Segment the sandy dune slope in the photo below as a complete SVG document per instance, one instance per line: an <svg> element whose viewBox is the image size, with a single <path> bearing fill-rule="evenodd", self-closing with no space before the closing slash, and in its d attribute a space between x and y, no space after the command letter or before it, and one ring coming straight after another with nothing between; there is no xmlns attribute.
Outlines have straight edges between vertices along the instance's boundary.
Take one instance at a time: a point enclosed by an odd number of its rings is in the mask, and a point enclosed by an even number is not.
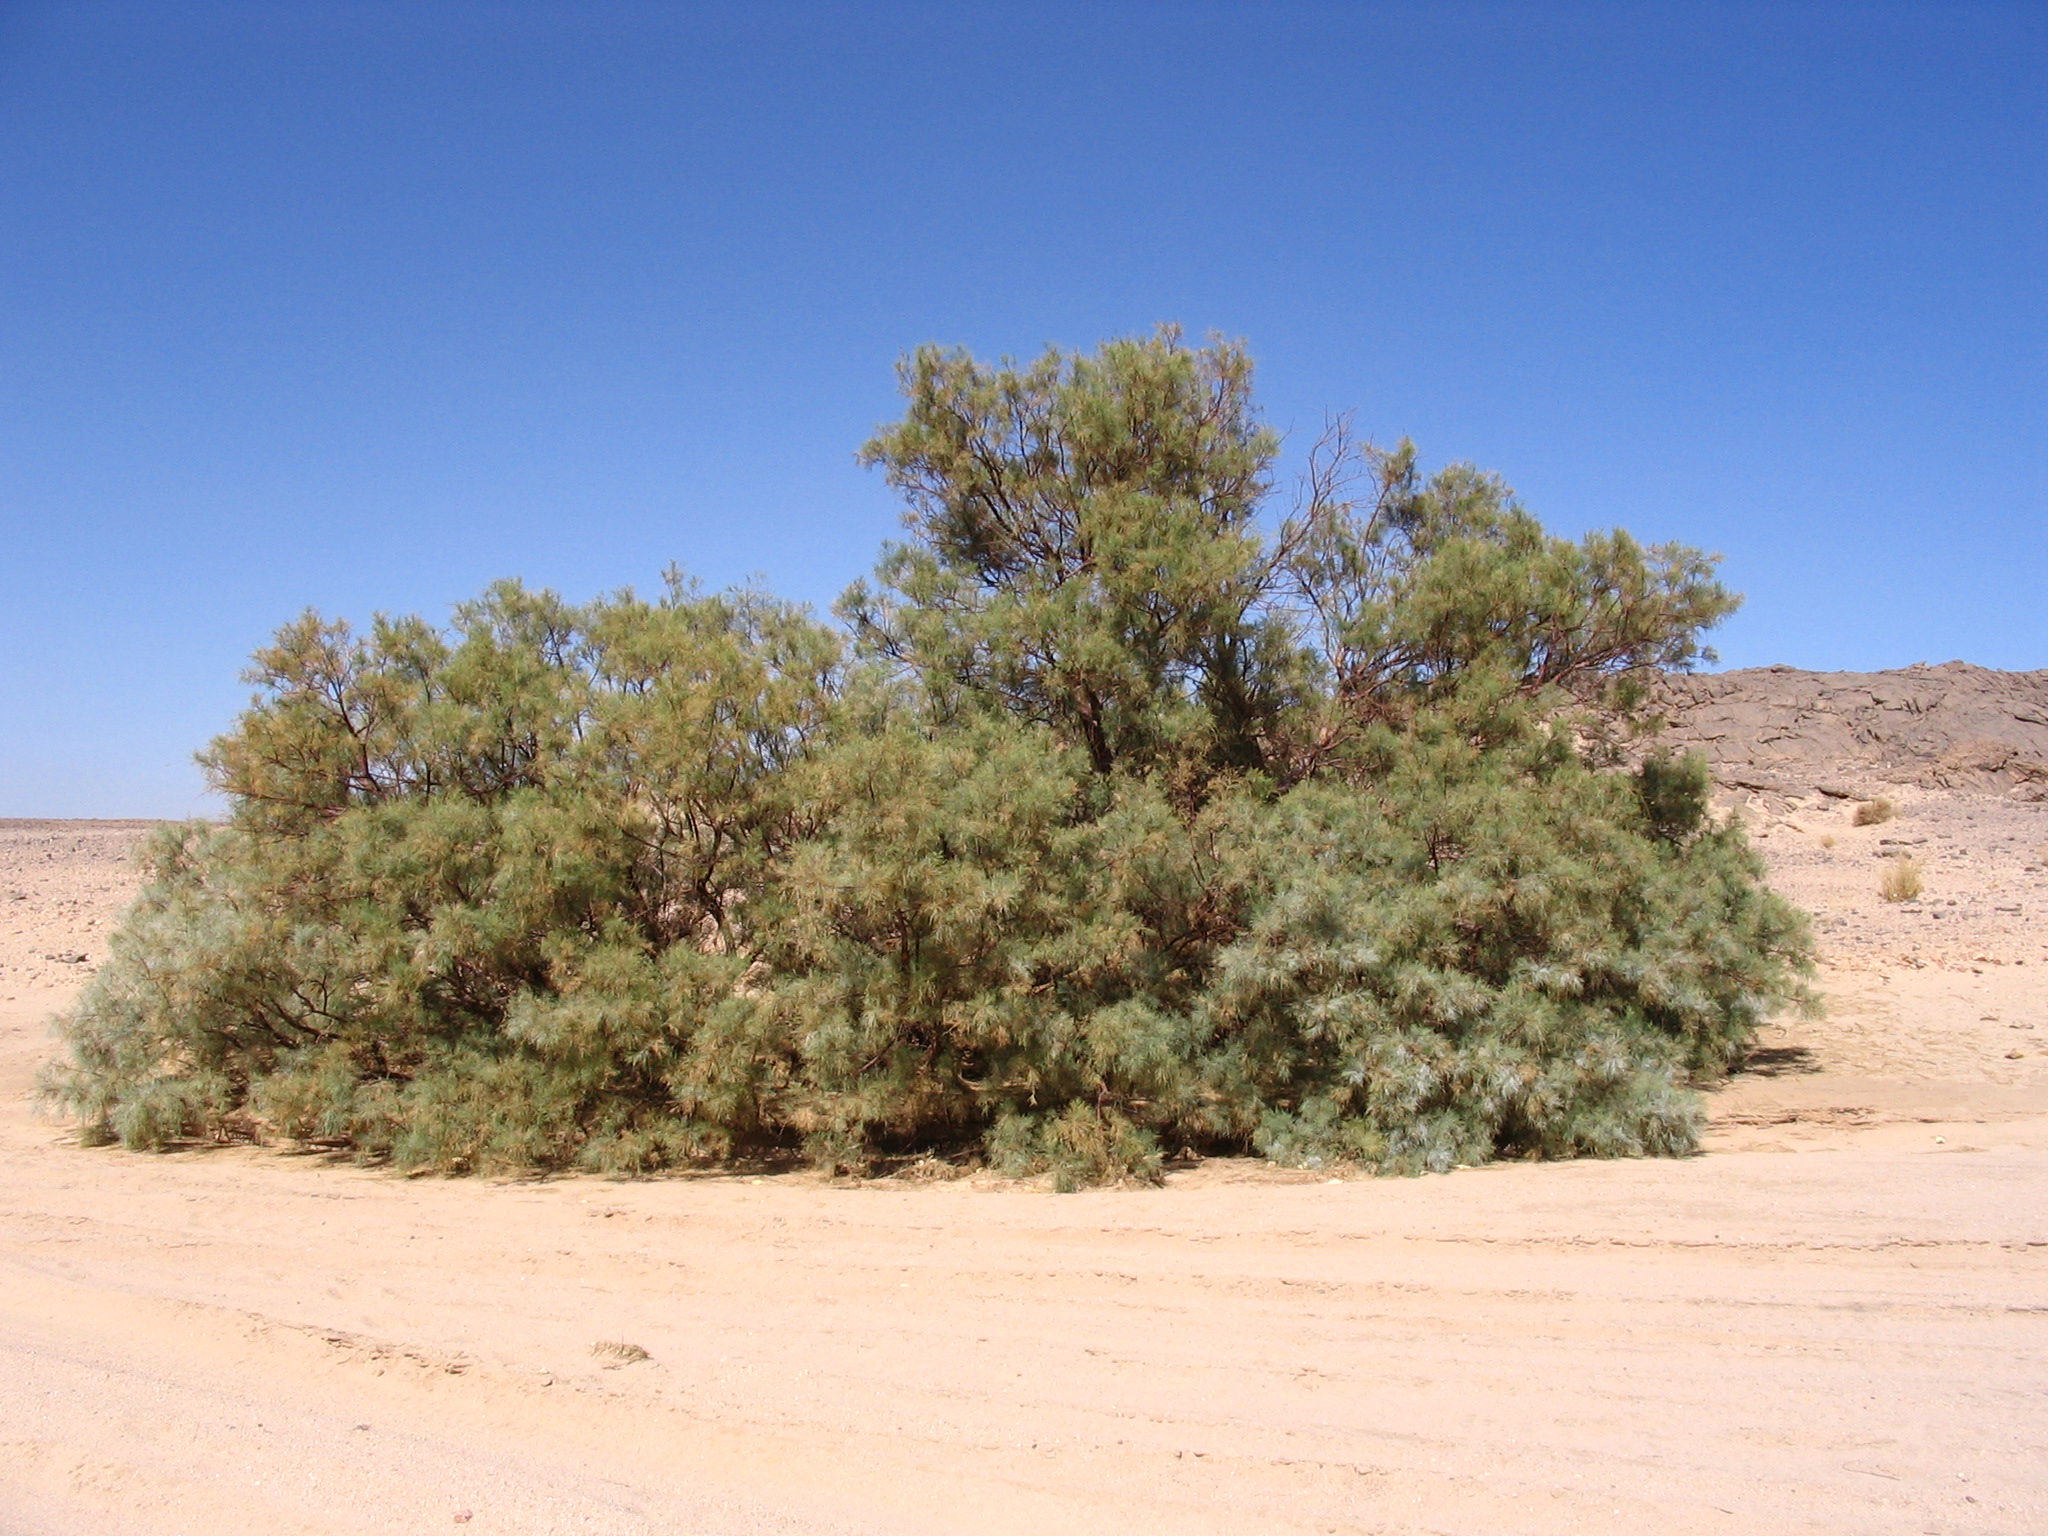
<svg viewBox="0 0 2048 1536"><path fill-rule="evenodd" d="M1224 1161L1177 1172L1163 1191L1052 1195L991 1183L828 1185L808 1176L526 1183L402 1179L309 1156L241 1147L150 1157L79 1148L26 1102L47 1016L102 953L133 825L0 823L0 1536L415 1532L1236 1532L2039 1532L2048 1528L2048 804L1921 790L1885 826L1852 829L1845 801L1774 795L1749 807L1780 885L1817 912L1828 957L1829 1018L1775 1028L1754 1070L1715 1095L1711 1151L1688 1161L1502 1167L1426 1179L1329 1183ZM1901 845L1922 856L1929 893L1909 909L1876 900L1877 871ZM591 1353L606 1340L647 1352L628 1364Z"/></svg>

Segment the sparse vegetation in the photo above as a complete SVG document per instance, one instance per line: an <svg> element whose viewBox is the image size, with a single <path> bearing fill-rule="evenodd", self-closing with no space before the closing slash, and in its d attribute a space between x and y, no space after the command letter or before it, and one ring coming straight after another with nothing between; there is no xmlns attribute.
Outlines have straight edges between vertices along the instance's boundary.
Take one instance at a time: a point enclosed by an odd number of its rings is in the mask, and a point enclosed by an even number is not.
<svg viewBox="0 0 2048 1536"><path fill-rule="evenodd" d="M1824 848L1831 849L1836 846L1837 840L1832 834L1822 834L1819 839L1820 846Z"/></svg>
<svg viewBox="0 0 2048 1536"><path fill-rule="evenodd" d="M1879 893L1882 899L1889 903L1897 903L1919 899L1924 890L1924 879L1922 870L1917 860L1910 856L1888 862L1880 878Z"/></svg>
<svg viewBox="0 0 2048 1536"><path fill-rule="evenodd" d="M1896 808L1888 798L1877 797L1858 804L1852 816L1852 824L1858 827L1877 825L1889 822L1897 816Z"/></svg>
<svg viewBox="0 0 2048 1536"><path fill-rule="evenodd" d="M45 1085L93 1133L146 1149L235 1123L420 1168L648 1168L793 1150L830 1169L939 1150L1072 1184L1157 1178L1163 1148L1251 1149L1287 1163L1420 1171L1514 1155L1679 1153L1696 1144L1694 1079L1741 1061L1762 1018L1805 995L1806 921L1767 889L1739 824L1714 825L1698 758L1622 761L1649 673L1702 657L1701 633L1735 606L1699 553L1603 533L1575 543L1548 535L1498 479L1461 465L1424 477L1408 445L1383 453L1334 431L1315 451L1296 510L1266 525L1277 439L1257 419L1244 352L1165 334L1013 368L929 348L905 363L906 415L865 450L909 503L908 534L842 602L843 631L757 592L625 594L580 607L508 582L458 610L452 629L381 618L364 634L308 614L257 655L251 708L204 756L230 817L164 832L150 852L150 883L65 1028L71 1059Z"/></svg>

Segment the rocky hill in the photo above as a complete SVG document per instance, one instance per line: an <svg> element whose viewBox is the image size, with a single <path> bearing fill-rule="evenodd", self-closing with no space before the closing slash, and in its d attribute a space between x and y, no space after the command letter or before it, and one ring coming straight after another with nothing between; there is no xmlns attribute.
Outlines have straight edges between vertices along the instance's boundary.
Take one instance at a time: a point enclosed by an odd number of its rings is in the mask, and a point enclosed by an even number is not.
<svg viewBox="0 0 2048 1536"><path fill-rule="evenodd" d="M1704 751L1723 788L1773 796L1856 798L1899 786L1970 791L2048 802L2048 670L2005 672L1959 662L1881 672L1813 672L1784 666L1669 677L1662 690L1668 743Z"/></svg>

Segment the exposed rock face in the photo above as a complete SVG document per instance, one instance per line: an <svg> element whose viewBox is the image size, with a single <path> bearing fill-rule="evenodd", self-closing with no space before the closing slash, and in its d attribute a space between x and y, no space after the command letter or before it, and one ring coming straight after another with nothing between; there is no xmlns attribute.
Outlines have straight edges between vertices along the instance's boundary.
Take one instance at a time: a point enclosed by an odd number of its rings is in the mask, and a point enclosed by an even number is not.
<svg viewBox="0 0 2048 1536"><path fill-rule="evenodd" d="M1863 796L1890 786L1957 789L2048 801L2048 670L2005 672L1959 662L1882 672L1818 672L1776 667L1670 677L1663 687L1670 745L1703 750L1723 787L1766 794Z"/></svg>

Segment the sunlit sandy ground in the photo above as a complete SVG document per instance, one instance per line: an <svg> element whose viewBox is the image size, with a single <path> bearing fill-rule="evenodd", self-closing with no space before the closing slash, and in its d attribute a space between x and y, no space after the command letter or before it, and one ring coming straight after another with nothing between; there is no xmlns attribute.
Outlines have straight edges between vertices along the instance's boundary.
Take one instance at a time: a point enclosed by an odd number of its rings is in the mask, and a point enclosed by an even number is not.
<svg viewBox="0 0 2048 1536"><path fill-rule="evenodd" d="M2048 1528L2048 871L2048 808L1927 798L1889 827L1855 830L1826 806L1763 825L1776 880L1822 917L1832 1016L1773 1029L1756 1071L1715 1095L1709 1153L1684 1161L1498 1167L1418 1180L1323 1181L1232 1160L1175 1172L1165 1190L1052 1195L989 1181L831 1186L808 1176L526 1183L408 1179L276 1150L233 1148L148 1157L78 1147L26 1099L50 1011L103 952L132 826L0 823L0 1534L38 1533L691 1532L2037 1532ZM1930 898L1910 911L1876 901L1879 837L1921 837ZM649 1358L609 1368L594 1343L636 1344Z"/></svg>

